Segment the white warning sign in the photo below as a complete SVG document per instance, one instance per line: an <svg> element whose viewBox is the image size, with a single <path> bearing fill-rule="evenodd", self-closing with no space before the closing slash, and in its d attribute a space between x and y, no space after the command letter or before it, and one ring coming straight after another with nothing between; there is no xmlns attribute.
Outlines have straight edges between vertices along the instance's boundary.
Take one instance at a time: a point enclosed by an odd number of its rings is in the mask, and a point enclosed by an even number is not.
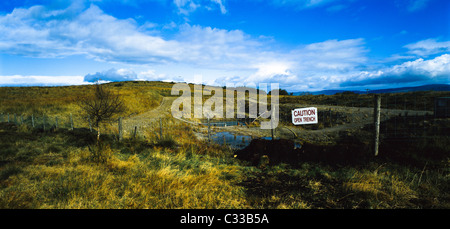
<svg viewBox="0 0 450 229"><path fill-rule="evenodd" d="M294 125L313 124L317 124L318 122L318 118L317 108L313 107L308 107L310 108L300 108L292 110L292 122Z"/></svg>

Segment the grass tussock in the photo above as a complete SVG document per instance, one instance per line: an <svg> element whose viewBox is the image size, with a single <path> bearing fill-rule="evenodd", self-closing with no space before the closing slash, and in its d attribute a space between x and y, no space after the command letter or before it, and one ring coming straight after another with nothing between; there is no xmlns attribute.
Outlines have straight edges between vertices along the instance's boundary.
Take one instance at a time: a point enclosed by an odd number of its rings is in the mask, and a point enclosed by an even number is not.
<svg viewBox="0 0 450 229"><path fill-rule="evenodd" d="M0 208L241 208L246 206L243 188L235 185L241 172L231 158L213 158L206 155L197 154L194 147L186 147L178 149L174 149L159 145L151 145L145 142L140 142L148 146L135 153L126 152L127 145L112 141L102 140L103 145L96 153L109 154L104 160L99 160L88 146L81 147L71 141L71 136L65 133L44 133L40 136L32 137L32 133L25 134L12 127L8 133L1 134L2 149L1 160L4 164L0 167ZM212 150L203 144L205 151ZM23 140L24 135L31 139Z"/></svg>
<svg viewBox="0 0 450 229"><path fill-rule="evenodd" d="M96 153L107 155L100 160L92 150L96 145L96 136L87 130L64 130L41 132L28 131L14 124L0 123L0 208L150 208L154 209L193 208L252 208L261 209L364 208L449 208L448 179L450 160L446 157L439 157L439 162L423 154L422 160L425 164L407 166L397 162L395 155L382 157L360 163L336 164L329 161L311 160L299 161L296 166L288 164L252 166L232 158L233 152L228 148L195 140L195 138L178 138L194 135L189 127L174 123L176 131L168 131L161 139L157 134L152 138L127 138L119 142L112 136L104 135L101 139L101 146ZM413 156L417 159L421 154Z"/></svg>

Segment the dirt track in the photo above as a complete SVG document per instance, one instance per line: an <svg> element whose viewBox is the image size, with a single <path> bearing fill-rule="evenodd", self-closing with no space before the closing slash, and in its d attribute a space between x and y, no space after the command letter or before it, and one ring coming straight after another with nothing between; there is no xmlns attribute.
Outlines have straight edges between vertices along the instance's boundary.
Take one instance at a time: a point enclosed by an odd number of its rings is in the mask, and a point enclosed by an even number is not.
<svg viewBox="0 0 450 229"><path fill-rule="evenodd" d="M125 135L129 134L133 132L135 125L141 130L151 126L156 125L160 118L172 117L170 110L172 103L176 98L174 97L164 97L161 102L160 106L152 110L150 110L144 113L126 118L123 119L124 133Z"/></svg>
<svg viewBox="0 0 450 229"><path fill-rule="evenodd" d="M291 124L279 124L275 131L275 137L294 139L299 141L304 140L318 142L327 142L331 141L338 136L340 132L345 131L358 130L373 122L373 108L346 107L318 105L316 107L320 110L330 110L348 117L349 122L337 122L330 127L322 128L311 130L306 129L301 126L295 126ZM134 116L123 119L125 135L131 133L136 125L140 129L150 127L158 124L160 118L173 118L171 114L171 106L176 97L164 97L160 105L156 108L147 112ZM212 131L219 132L226 131L233 132L240 135L248 135L256 137L271 137L271 130L265 130L255 127L227 126L229 127L212 127ZM395 109L381 109L381 115L382 121L398 115L416 115L420 116L433 112L427 111L397 110ZM197 126L200 133L205 133L207 128L204 126L198 125L194 122L183 119L176 119Z"/></svg>

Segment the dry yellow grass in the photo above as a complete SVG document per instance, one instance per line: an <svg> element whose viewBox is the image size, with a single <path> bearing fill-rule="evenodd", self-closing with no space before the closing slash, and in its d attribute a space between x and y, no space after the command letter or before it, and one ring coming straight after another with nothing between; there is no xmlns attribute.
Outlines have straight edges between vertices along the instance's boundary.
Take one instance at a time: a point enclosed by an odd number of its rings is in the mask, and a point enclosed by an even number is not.
<svg viewBox="0 0 450 229"><path fill-rule="evenodd" d="M20 174L9 177L7 181L7 188L0 190L1 208L138 208L240 208L246 205L242 189L233 185L232 181L221 179L223 173L234 173L235 177L239 171L234 168L223 168L208 162L199 162L198 166L190 169L183 169L176 163L187 163L184 154L172 158L163 152L157 151L150 157L143 161L135 155L131 156L126 160L121 160L115 157L104 164L89 163L86 157L88 153L73 154L67 159L70 163L54 166L49 166L41 164L26 166ZM151 166L144 161L159 160L158 166Z"/></svg>
<svg viewBox="0 0 450 229"><path fill-rule="evenodd" d="M92 93L93 85L84 85L82 86L52 87L0 87L0 113L13 115L22 115L28 118L33 114L36 117L40 117L44 114L54 120L55 117L59 117L60 121L67 119L71 113L77 125L83 125L87 126L87 121L85 116L77 103L81 99L87 94ZM169 83L151 82L144 82L137 84L129 83L113 83L104 85L109 89L118 94L125 105L127 109L123 116L142 113L159 105L162 98L162 93L167 93L166 90L171 86Z"/></svg>
<svg viewBox="0 0 450 229"><path fill-rule="evenodd" d="M434 166L420 168L395 164L388 160L378 159L363 166L341 165L326 166L322 163L300 161L297 168L283 164L274 166L262 164L258 167L253 167L232 158L232 152L227 148L196 140L192 127L169 119L163 119L164 132L162 138L159 134L159 122L139 131L135 140L129 133L120 144L114 136L118 133L117 124L105 124L103 152L109 155L104 162L95 162L88 147L94 144L88 140L90 132L83 130L68 131L66 127L44 132L31 128L29 124L16 126L0 122L0 208L192 208L277 208L281 209L304 208L448 208L448 188L449 161L430 161ZM0 113L45 114L52 120L57 116L61 117L60 122L67 123L67 116L72 112L77 126L82 116L74 100L88 91L89 86L50 88L0 88ZM128 105L128 115L141 113L158 105L161 98L170 95L171 84L156 82L122 82L107 85L117 92ZM434 145L439 150L448 148L439 137ZM383 169L376 163L383 163Z"/></svg>
<svg viewBox="0 0 450 229"><path fill-rule="evenodd" d="M416 192L412 190L410 186L404 181L400 179L398 174L392 174L389 172L380 172L382 173L365 171L363 172L356 172L349 181L343 183L343 186L348 192L364 194L370 199L374 199L379 202L375 207L384 208L388 205L392 207L407 207L410 201L417 198Z"/></svg>
<svg viewBox="0 0 450 229"><path fill-rule="evenodd" d="M0 180L0 208L119 208L150 208L154 209L189 208L247 208L244 189L235 184L241 180L242 172L240 167L229 161L224 161L226 156L214 157L208 155L218 155L226 152L199 142L186 143L183 147L172 149L158 146L141 148L132 154L122 154L119 150L129 146L110 147L108 144L101 149L111 154L107 161L100 163L92 160L92 155L88 147L71 146L61 147L57 146L69 140L63 134L53 133L40 138L24 141L19 139L10 139L16 143L10 146L19 149L19 153L11 155L9 159L21 164L20 169L12 164L7 167L0 168L2 176ZM33 146L37 149L36 153L31 153L27 150ZM203 147L202 156L194 150ZM137 144L151 144L144 141L133 141ZM26 159L20 163L19 158Z"/></svg>

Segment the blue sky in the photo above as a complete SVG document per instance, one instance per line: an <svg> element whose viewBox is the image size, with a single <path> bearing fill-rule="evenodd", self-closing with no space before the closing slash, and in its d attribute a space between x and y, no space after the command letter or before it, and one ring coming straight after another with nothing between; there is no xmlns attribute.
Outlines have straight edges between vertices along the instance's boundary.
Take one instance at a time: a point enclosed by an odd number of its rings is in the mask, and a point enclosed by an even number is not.
<svg viewBox="0 0 450 229"><path fill-rule="evenodd" d="M52 0L43 1L18 0L0 2L0 86L60 85L74 85L90 83L97 78L107 81L136 80L157 80L195 82L224 86L228 83L247 85L262 83L279 83L281 88L291 91L310 91L326 89L374 89L450 82L450 3L446 0L183 0L74 0L70 1Z"/></svg>

